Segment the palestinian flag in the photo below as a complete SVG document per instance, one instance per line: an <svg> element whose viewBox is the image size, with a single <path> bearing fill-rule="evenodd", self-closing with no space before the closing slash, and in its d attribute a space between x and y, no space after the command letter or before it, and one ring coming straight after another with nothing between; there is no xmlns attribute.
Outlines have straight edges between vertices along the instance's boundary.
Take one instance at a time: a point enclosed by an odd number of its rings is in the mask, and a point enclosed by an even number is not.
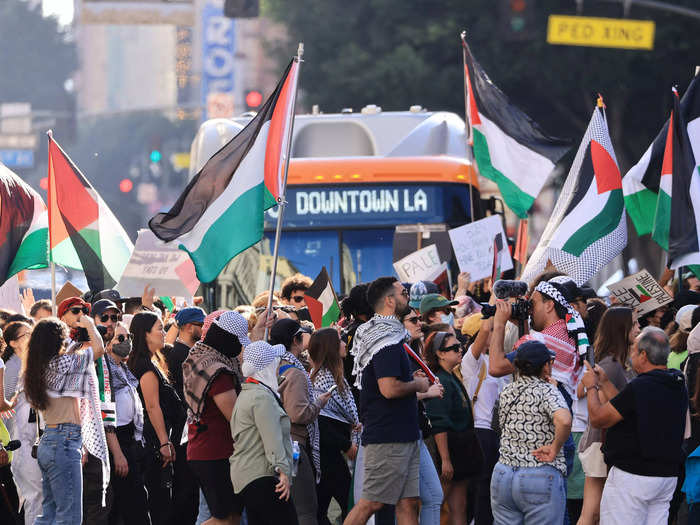
<svg viewBox="0 0 700 525"><path fill-rule="evenodd" d="M305 294L305 301L309 310L310 315L316 329L329 326L340 318L340 307L329 276L324 265L321 271Z"/></svg>
<svg viewBox="0 0 700 525"><path fill-rule="evenodd" d="M44 268L48 267L48 223L46 207L40 196L26 183L0 162L0 286L8 279L22 270Z"/></svg>
<svg viewBox="0 0 700 525"><path fill-rule="evenodd" d="M548 136L541 129L538 124L510 102L501 90L493 84L478 62L473 57L463 35L462 36L465 77L465 97L469 136L479 173L497 184L506 204L519 218L525 218L532 205L558 161L570 148L566 141Z"/></svg>
<svg viewBox="0 0 700 525"><path fill-rule="evenodd" d="M48 213L50 248L50 260L56 264L66 267L84 271L90 290L97 291L113 288L119 281L133 249L133 245L121 225L101 197L49 133L48 182Z"/></svg>
<svg viewBox="0 0 700 525"><path fill-rule="evenodd" d="M491 282L494 283L500 278L501 274L501 252L503 249L503 240L500 231L496 236L494 240L493 247L493 256L491 278Z"/></svg>
<svg viewBox="0 0 700 525"><path fill-rule="evenodd" d="M529 282L551 262L555 268L571 277L580 286L623 251L627 241L626 219L621 177L610 138L603 104L600 98L550 219L538 244L523 272L522 280Z"/></svg>
<svg viewBox="0 0 700 525"><path fill-rule="evenodd" d="M669 119L640 159L638 163L629 170L623 179L623 189L626 209L639 236L652 233L654 227L659 191L663 181L662 171L669 133ZM691 82L680 102L680 110L678 114L681 115L691 136L700 134L697 130L700 128L700 99L697 76Z"/></svg>
<svg viewBox="0 0 700 525"><path fill-rule="evenodd" d="M700 119L691 125L686 125L680 106L677 93L674 88L674 105L670 120L665 147L652 238L668 251L668 266L675 269L681 266L691 266L700 264L700 176L696 159L700 152Z"/></svg>
<svg viewBox="0 0 700 525"><path fill-rule="evenodd" d="M169 212L156 214L149 222L149 227L160 240L176 243L179 248L189 253L201 282L212 282L232 258L263 238L264 210L276 205L284 194L283 177L289 130L293 123L299 64L296 58L290 63L272 95L249 124L213 155L192 180Z"/></svg>

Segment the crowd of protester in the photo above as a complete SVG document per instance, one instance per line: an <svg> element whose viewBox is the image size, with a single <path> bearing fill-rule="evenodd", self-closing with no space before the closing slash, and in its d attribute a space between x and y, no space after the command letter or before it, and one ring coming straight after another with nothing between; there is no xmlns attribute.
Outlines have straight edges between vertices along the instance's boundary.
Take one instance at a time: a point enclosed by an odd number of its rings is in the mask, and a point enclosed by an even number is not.
<svg viewBox="0 0 700 525"><path fill-rule="evenodd" d="M206 313L200 303L170 309L147 287L142 298L121 298L114 289L63 299L56 305L24 293L25 313L0 310L0 443L0 500L1 523L114 525L149 524L387 524L458 525L671 523L700 524L700 417L700 394L700 281L691 273L674 282L669 271L660 280L675 300L638 318L635 312L556 272L546 272L529 284L523 297L497 300L488 280L470 283L469 274L459 274L452 296L443 296L433 282L402 283L390 276L354 286L342 300L340 320L329 327L314 327L304 300L312 279L298 274L286 280L271 299L263 292L250 303Z"/></svg>

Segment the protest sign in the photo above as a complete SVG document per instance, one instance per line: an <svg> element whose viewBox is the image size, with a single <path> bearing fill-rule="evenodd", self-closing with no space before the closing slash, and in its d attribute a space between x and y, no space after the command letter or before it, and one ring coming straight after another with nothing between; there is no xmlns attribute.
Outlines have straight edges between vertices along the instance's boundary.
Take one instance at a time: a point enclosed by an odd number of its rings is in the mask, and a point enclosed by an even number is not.
<svg viewBox="0 0 700 525"><path fill-rule="evenodd" d="M633 275L627 277L616 283L607 286L611 293L611 297L615 297L619 303L634 309L635 315L637 317L641 316L673 301L673 299L645 269Z"/></svg>
<svg viewBox="0 0 700 525"><path fill-rule="evenodd" d="M139 231L133 253L116 288L123 297L140 297L146 285L154 287L156 291L156 295L182 297L191 299L199 285L193 264L187 253L174 247L165 245L157 239L151 230L145 229Z"/></svg>
<svg viewBox="0 0 700 525"><path fill-rule="evenodd" d="M74 297L81 297L84 293L79 289L70 281L66 281L66 283L62 287L57 293L55 298L56 302L56 306L60 305L63 300Z"/></svg>
<svg viewBox="0 0 700 525"><path fill-rule="evenodd" d="M400 281L414 283L420 280L427 280L431 281L439 276L443 270L436 245L430 245L410 254L394 263L394 268Z"/></svg>
<svg viewBox="0 0 700 525"><path fill-rule="evenodd" d="M494 259L494 241L500 232L502 239L506 239L500 216L495 215L449 230L449 234L454 252L461 272L469 272L473 282L478 280L490 277L492 272ZM500 252L500 271L504 272L513 268L513 263L506 242L502 242L502 248Z"/></svg>
<svg viewBox="0 0 700 525"><path fill-rule="evenodd" d="M19 283L17 275L14 276L6 280L4 284L0 288L0 308L9 310L20 313L24 313L24 309L22 305L19 287Z"/></svg>

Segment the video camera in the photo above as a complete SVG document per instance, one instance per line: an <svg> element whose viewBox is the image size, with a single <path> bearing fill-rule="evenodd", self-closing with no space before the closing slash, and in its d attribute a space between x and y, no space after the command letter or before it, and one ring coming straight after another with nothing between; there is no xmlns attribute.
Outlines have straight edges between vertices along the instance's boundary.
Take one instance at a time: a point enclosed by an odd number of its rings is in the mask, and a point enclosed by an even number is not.
<svg viewBox="0 0 700 525"><path fill-rule="evenodd" d="M493 292L498 299L517 298L515 302L511 304L512 310L512 318L524 321L528 319L532 308L532 304L530 300L524 299L521 297L527 294L528 286L526 282L514 280L499 280L494 283ZM483 318L487 319L494 316L496 312L496 306L483 303L481 303L482 308L481 313Z"/></svg>

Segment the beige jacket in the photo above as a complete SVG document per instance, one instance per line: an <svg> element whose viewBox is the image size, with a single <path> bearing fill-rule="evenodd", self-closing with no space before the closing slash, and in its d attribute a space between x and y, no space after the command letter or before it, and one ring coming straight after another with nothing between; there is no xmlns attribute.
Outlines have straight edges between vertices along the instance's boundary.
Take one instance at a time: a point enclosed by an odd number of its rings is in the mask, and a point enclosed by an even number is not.
<svg viewBox="0 0 700 525"><path fill-rule="evenodd" d="M286 378L280 385L278 390L285 410L291 421L291 431L292 439L297 441L301 444L306 444L308 440L308 434L307 425L314 422L317 418L321 410L322 406L319 400L312 402L309 393L306 373L297 368L291 367L284 371L282 375ZM280 367L290 364L282 359Z"/></svg>

